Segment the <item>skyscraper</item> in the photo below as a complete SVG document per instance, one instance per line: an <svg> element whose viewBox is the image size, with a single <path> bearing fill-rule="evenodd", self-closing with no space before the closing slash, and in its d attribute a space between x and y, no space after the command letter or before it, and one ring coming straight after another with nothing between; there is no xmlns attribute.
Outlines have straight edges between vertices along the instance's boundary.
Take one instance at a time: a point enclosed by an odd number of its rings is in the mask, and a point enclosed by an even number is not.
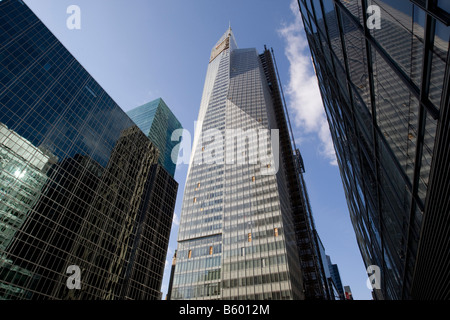
<svg viewBox="0 0 450 320"><path fill-rule="evenodd" d="M172 141L171 137L174 131L182 128L181 124L166 104L161 97L155 100L133 109L126 113L149 138L153 142L160 152L158 163L163 166L172 177L174 177L179 147L178 141Z"/></svg>
<svg viewBox="0 0 450 320"><path fill-rule="evenodd" d="M377 299L448 299L450 295L447 273L441 271L450 268L449 219L449 168L449 68L448 53L450 29L450 7L447 1L399 1L379 0L373 1L302 0L298 1L334 144L351 218L364 262L370 268L374 294Z"/></svg>
<svg viewBox="0 0 450 320"><path fill-rule="evenodd" d="M338 265L331 262L331 258L327 255L326 257L328 262L328 266L330 271L331 278L336 289L338 296L340 300L344 300L344 291L338 267Z"/></svg>
<svg viewBox="0 0 450 320"><path fill-rule="evenodd" d="M313 247L314 239L310 210L301 170L300 153L293 150L271 53L266 49L263 54L258 54L256 49L238 49L232 30L228 28L211 52L194 138L193 149L185 186L178 240L177 258L170 299L303 299L312 292L320 296L321 285L314 286L309 276L318 271L318 246ZM306 271L307 264L311 270Z"/></svg>
<svg viewBox="0 0 450 320"><path fill-rule="evenodd" d="M159 299L177 188L176 180L158 163L160 151L21 0L5 0L0 2L0 182L0 299Z"/></svg>
<svg viewBox="0 0 450 320"><path fill-rule="evenodd" d="M166 300L170 300L172 295L173 280L175 271L176 263L176 255L177 253L175 249L175 251L172 260L172 264L171 269L169 281L167 294L166 296Z"/></svg>

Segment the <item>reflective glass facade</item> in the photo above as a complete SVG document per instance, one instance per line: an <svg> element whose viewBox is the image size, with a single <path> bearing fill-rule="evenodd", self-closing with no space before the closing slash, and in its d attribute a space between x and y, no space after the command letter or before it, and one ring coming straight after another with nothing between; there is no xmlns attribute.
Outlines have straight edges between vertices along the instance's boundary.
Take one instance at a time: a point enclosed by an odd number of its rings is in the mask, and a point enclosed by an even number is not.
<svg viewBox="0 0 450 320"><path fill-rule="evenodd" d="M426 275L450 265L449 259L440 260L439 256L449 249L446 232L450 225L441 220L448 212L448 195L442 192L448 183L433 177L447 173L449 164L445 154L448 147L448 115L448 86L449 8L443 1L339 0L299 0L299 5L333 139L351 218L365 265L378 265L381 269L381 289L375 289L374 293L377 299L400 299L434 297L449 297L448 280L438 276L426 286ZM437 249L442 241L448 245ZM440 224L444 228L431 231ZM446 289L434 291L433 286ZM434 252L425 258L427 250ZM435 232L432 238L428 232Z"/></svg>
<svg viewBox="0 0 450 320"><path fill-rule="evenodd" d="M336 300L344 300L344 291L338 267L338 265L331 262L331 258L327 254L326 258L328 262L329 272L330 270L331 279L333 283L336 288L337 294Z"/></svg>
<svg viewBox="0 0 450 320"><path fill-rule="evenodd" d="M22 1L6 0L0 2L0 246L0 299L159 299L163 272L176 196L177 184L158 162L159 153L158 149L75 59ZM74 265L79 267L80 289L68 285L72 272L66 272Z"/></svg>
<svg viewBox="0 0 450 320"><path fill-rule="evenodd" d="M275 138L278 144L273 143L274 134L271 129L281 132L273 101L273 91L278 90L276 79L269 81L268 67L272 62L268 49L260 56L255 49L238 49L232 32L229 28L212 49L194 138L193 151L185 188L178 239L176 263L170 300L187 299L305 299L304 278L299 257L295 220L287 176L295 178L297 173L288 171L284 160L287 156L293 162L290 138L279 133ZM279 144L289 147L287 154L279 154ZM285 115L282 108L277 115L285 121Z"/></svg>
<svg viewBox="0 0 450 320"><path fill-rule="evenodd" d="M182 128L181 124L171 111L163 100L160 98L133 109L126 113L149 138L153 142L160 152L158 163L162 165L172 177L174 177L179 147L178 141L172 141L171 137L174 131Z"/></svg>

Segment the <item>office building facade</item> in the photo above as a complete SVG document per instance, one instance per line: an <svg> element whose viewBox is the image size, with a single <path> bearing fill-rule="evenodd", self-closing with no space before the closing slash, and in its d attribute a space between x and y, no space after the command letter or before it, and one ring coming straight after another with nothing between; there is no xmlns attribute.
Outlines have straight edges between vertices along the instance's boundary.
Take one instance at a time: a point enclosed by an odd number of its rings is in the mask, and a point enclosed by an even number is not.
<svg viewBox="0 0 450 320"><path fill-rule="evenodd" d="M170 300L172 295L172 291L174 275L175 271L176 263L176 257L177 253L175 249L175 251L172 259L172 263L170 275L168 287L166 298L166 300Z"/></svg>
<svg viewBox="0 0 450 320"><path fill-rule="evenodd" d="M298 2L336 152L351 218L365 266L378 266L380 271L373 283L375 299L446 299L450 298L449 279L439 270L448 270L450 260L446 255L450 247L448 237L450 226L448 219L449 197L447 192L449 185L449 99L449 65L448 60L450 9L447 1L419 1L359 0L351 1L329 0L299 0Z"/></svg>
<svg viewBox="0 0 450 320"><path fill-rule="evenodd" d="M177 184L172 177L158 162L160 154L157 148L23 2L16 0L0 1L0 201L0 299L159 299L177 188Z"/></svg>
<svg viewBox="0 0 450 320"><path fill-rule="evenodd" d="M174 139L172 142L172 135L175 130L182 130L181 124L161 97L155 100L126 112L127 114L136 124L150 139L153 142L160 152L158 163L163 166L172 177L174 177L179 147L178 140Z"/></svg>
<svg viewBox="0 0 450 320"><path fill-rule="evenodd" d="M255 49L238 49L232 30L229 28L213 48L211 52L195 133L191 157L184 194L178 239L177 257L170 300L189 299L305 299L305 274L302 269L298 239L300 223L307 229L309 221L301 220L291 201L296 198L302 204L302 215L306 216L306 192L299 183L301 172L292 146L271 54L267 49L260 55ZM305 241L304 246L311 244L312 232L309 228L311 238ZM302 253L314 255L304 247ZM297 197L291 196L298 191Z"/></svg>
<svg viewBox="0 0 450 320"><path fill-rule="evenodd" d="M342 283L342 280L340 276L338 265L331 262L331 258L327 255L326 257L328 262L328 266L330 271L331 279L336 289L338 298L340 300L344 300L344 291Z"/></svg>

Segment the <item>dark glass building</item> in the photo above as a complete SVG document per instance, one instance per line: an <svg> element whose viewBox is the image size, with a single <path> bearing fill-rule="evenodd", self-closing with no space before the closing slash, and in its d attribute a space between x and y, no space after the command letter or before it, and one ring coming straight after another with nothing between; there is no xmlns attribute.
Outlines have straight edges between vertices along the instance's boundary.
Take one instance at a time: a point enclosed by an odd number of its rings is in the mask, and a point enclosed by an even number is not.
<svg viewBox="0 0 450 320"><path fill-rule="evenodd" d="M175 130L181 130L182 128L181 124L166 104L161 97L155 100L126 112L127 114L136 124L150 139L153 142L160 152L158 163L162 165L172 177L174 177L179 147L179 142L171 139L172 135Z"/></svg>
<svg viewBox="0 0 450 320"><path fill-rule="evenodd" d="M170 300L171 298L172 293L173 281L176 264L176 256L177 254L176 249L172 259L172 263L170 275L169 281L167 294L166 296L166 300Z"/></svg>
<svg viewBox="0 0 450 320"><path fill-rule="evenodd" d="M21 0L0 1L0 260L0 299L160 299L160 292L178 184L158 162L161 152L52 34ZM72 276L79 280L80 288L70 285L78 282ZM74 265L80 272L73 273Z"/></svg>
<svg viewBox="0 0 450 320"><path fill-rule="evenodd" d="M206 75L205 84L193 144L193 153L189 167L185 189L179 229L177 255L170 300L193 299L232 299L247 300L325 298L323 268L303 177L303 168L299 151L293 145L272 52L266 49L260 55L255 48L238 49L231 27L229 28L212 49Z"/></svg>
<svg viewBox="0 0 450 320"><path fill-rule="evenodd" d="M335 148L352 222L365 266L375 265L380 268L380 278L373 285L375 299L450 299L450 280L446 271L450 268L449 211L450 197L448 191L450 186L449 137L449 66L448 55L450 28L450 6L448 1L424 0L399 1L387 0L354 0L350 1L330 0L299 0L298 2Z"/></svg>
<svg viewBox="0 0 450 320"><path fill-rule="evenodd" d="M344 300L344 291L341 278L340 275L338 265L331 262L331 258L327 254L326 258L328 262L328 265L332 282L336 288L339 300Z"/></svg>

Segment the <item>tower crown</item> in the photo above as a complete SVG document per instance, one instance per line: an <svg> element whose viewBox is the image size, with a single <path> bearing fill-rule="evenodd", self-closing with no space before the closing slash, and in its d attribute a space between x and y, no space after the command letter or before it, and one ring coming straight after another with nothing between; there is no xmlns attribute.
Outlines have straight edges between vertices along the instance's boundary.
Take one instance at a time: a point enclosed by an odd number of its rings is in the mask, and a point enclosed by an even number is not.
<svg viewBox="0 0 450 320"><path fill-rule="evenodd" d="M237 49L237 46L235 38L231 28L231 26L229 26L229 27L216 44L212 49L210 58L210 62L211 62L223 51L227 49L231 48L231 50Z"/></svg>

